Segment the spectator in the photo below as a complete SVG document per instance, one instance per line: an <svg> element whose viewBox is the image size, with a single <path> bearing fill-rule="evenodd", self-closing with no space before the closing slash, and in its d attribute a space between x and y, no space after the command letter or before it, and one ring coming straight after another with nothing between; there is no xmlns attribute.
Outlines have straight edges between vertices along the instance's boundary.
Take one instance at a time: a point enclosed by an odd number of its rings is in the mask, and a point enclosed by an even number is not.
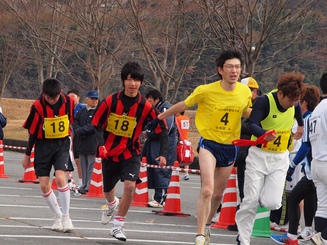
<svg viewBox="0 0 327 245"><path fill-rule="evenodd" d="M158 116L159 120L183 111L196 104L198 105L195 121L198 130L201 136L198 147L199 155L199 165L201 173L201 188L197 204L197 235L195 241L195 245L210 244L210 228L211 220L216 212L218 207L221 203L223 192L227 183L236 158L237 150L232 141L240 138L241 124L241 116L248 117L251 111L251 90L246 86L238 82L243 63L243 59L240 52L232 50L222 51L216 62L218 74L221 80L213 83L198 86L185 100L174 105L169 109Z"/></svg>
<svg viewBox="0 0 327 245"><path fill-rule="evenodd" d="M80 159L80 164L82 171L82 186L80 186L78 192L82 194L86 194L88 192L93 171L95 159L95 156L97 152L97 141L102 135L97 136L95 130L91 132L83 130L87 127L87 124L90 124L98 104L98 92L91 89L86 95L86 107L79 110L75 116L74 120L73 129L77 140L75 141L76 145L76 150L78 155Z"/></svg>
<svg viewBox="0 0 327 245"><path fill-rule="evenodd" d="M281 76L277 86L277 90L264 95L257 98L250 117L250 123L249 127L253 140L267 132L271 132L264 139L269 143L250 147L246 161L246 165L244 187L244 197L239 209L236 214L236 220L238 228L237 244L250 245L250 238L258 204L271 210L278 209L281 205L286 175L289 163L289 153L287 149L295 116L299 125L294 136L295 139L302 137L303 129L303 123L301 109L298 105L296 110L294 105L304 96L306 87L303 83L304 76L300 73L286 73Z"/></svg>
<svg viewBox="0 0 327 245"><path fill-rule="evenodd" d="M153 200L148 202L148 206L156 208L162 208L164 205L166 199L166 195L169 185L172 172L172 169L158 168L147 168L148 178L148 189L155 189ZM160 150L160 139L154 130L148 129L145 132L147 140L145 142L142 152L142 156L145 156L148 164L155 165L159 165L159 161L155 159L159 156ZM165 157L167 161L166 166L173 166L175 161L177 160L176 145L177 147L177 129L175 123L175 117L171 116L166 119L166 121L168 128L168 150L169 154ZM164 100L161 93L158 90L154 89L148 92L145 96L148 101L160 112L164 111L171 107L171 105L168 101Z"/></svg>
<svg viewBox="0 0 327 245"><path fill-rule="evenodd" d="M127 240L126 235L123 229L125 219L129 208L133 200L136 184L140 181L139 177L140 165L140 142L139 138L143 128L150 122L154 120L151 127L155 127L155 131L160 139L160 152L157 158L160 166L165 166L168 146L168 141L166 125L165 121L156 119L158 113L149 101L142 97L139 90L143 81L144 75L143 70L137 62L128 62L123 67L121 71L121 77L124 89L108 96L101 102L93 117L92 124L99 130L104 130L104 145L99 145L99 153L102 158L103 190L106 200L106 204L103 208L103 212L101 222L106 225L113 217L114 209L118 207L118 211L114 218L113 226L109 234L119 240L123 241ZM115 186L119 179L124 182L123 192L120 205L119 200L115 195Z"/></svg>
<svg viewBox="0 0 327 245"><path fill-rule="evenodd" d="M29 138L27 148L22 163L24 169L28 168L30 164L30 153L35 143L34 163L35 173L38 178L43 197L50 208L55 214L55 221L52 227L52 230L68 232L75 230L69 216L70 198L70 191L66 179L67 163L69 159L70 141L69 137L71 133L70 126L73 122L73 100L67 95L61 94L61 84L57 79L49 78L42 83L42 96L34 102L31 108L30 113L23 126L28 130ZM60 209L56 196L51 188L50 181L50 174L52 167L54 167L61 209Z"/></svg>
<svg viewBox="0 0 327 245"><path fill-rule="evenodd" d="M3 128L6 126L7 122L6 118L2 113L2 109L0 106L0 140L3 140L4 136Z"/></svg>
<svg viewBox="0 0 327 245"><path fill-rule="evenodd" d="M177 113L176 117L176 121L178 125L179 129L180 128L183 135L184 140L188 140L188 136L190 125L190 119L188 116L184 115L186 113L183 111L179 113ZM186 173L184 176L184 180L189 180L189 176L188 172L189 168L189 165L186 165L184 166ZM178 140L180 140L180 135L179 138ZM184 163L180 163L181 165Z"/></svg>
<svg viewBox="0 0 327 245"><path fill-rule="evenodd" d="M311 239L314 244L327 245L327 197L327 170L326 172L327 154L326 150L327 148L327 100L327 73L322 75L320 82L320 87L322 91L323 96L321 101L314 110L311 117L309 121L310 129L309 136L311 144L312 154L311 172L314 183L316 187L318 203L317 204L317 209L314 220L316 233Z"/></svg>
<svg viewBox="0 0 327 245"><path fill-rule="evenodd" d="M74 131L72 136L73 144L73 148L72 146L73 151L74 159L77 169L78 179L79 177L78 186L82 186L83 185L82 178L82 170L80 164L80 160L78 154L76 150L76 143L77 137L74 137ZM78 90L77 89L73 89L67 92L68 95L73 98L74 102L74 116L75 116L77 112L81 109L85 108L85 105L81 104L80 101L80 94Z"/></svg>
<svg viewBox="0 0 327 245"><path fill-rule="evenodd" d="M237 179L240 201L241 203L244 197L244 176L246 165L245 159L248 154L249 146L243 146L239 148L234 166L237 167ZM255 104L254 103L257 98L257 97L261 95L257 81L252 77L248 77L243 79L242 78L241 82L249 87L252 93L252 104ZM242 120L241 133L241 139L250 139L251 137L251 133L250 133L248 128L249 124L249 118L243 118ZM234 225L229 225L227 228L228 230L237 231L237 226L236 224ZM237 207L239 208L239 204Z"/></svg>
<svg viewBox="0 0 327 245"><path fill-rule="evenodd" d="M306 157L304 169L305 176L297 183L288 196L287 205L289 224L288 233L283 235L271 235L271 238L279 244L290 244L298 245L298 239L307 240L313 235L312 225L317 205L316 189L311 177L311 162L312 158L311 151L311 147L309 139L309 131L310 129L309 122L312 112L319 102L320 98L320 93L319 88L313 85L308 85L305 96L301 99L300 103L303 115L304 125L304 133L302 139L302 143L298 152L291 162L286 177L287 181L291 181L296 166ZM304 199L304 215L305 227L301 233L297 236L298 227L300 220L300 208L299 204Z"/></svg>

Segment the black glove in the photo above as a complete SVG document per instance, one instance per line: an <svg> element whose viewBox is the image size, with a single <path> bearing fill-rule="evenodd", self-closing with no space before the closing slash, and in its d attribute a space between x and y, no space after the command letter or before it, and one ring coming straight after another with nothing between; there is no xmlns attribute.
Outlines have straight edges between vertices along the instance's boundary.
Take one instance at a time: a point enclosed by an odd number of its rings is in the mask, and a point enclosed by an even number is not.
<svg viewBox="0 0 327 245"><path fill-rule="evenodd" d="M159 120L160 119L156 118L152 120L150 124L149 124L147 129L153 131L154 131L158 124L159 124Z"/></svg>
<svg viewBox="0 0 327 245"><path fill-rule="evenodd" d="M286 180L288 181L292 181L292 176L295 170L296 169L290 166L289 167L289 168L287 172Z"/></svg>

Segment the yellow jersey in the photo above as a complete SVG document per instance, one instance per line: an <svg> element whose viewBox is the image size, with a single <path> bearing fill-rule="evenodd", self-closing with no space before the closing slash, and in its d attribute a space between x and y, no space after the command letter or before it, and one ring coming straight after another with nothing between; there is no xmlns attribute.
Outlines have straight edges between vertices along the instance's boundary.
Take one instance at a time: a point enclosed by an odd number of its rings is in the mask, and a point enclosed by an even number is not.
<svg viewBox="0 0 327 245"><path fill-rule="evenodd" d="M184 101L186 106L190 107L196 104L198 107L196 112L195 121L196 126L201 136L205 139L214 141L221 144L232 144L232 141L240 138L241 124L241 118L244 111L248 110L248 108L252 106L252 94L248 86L237 82L234 91L226 91L221 86L221 81L217 81L212 83L198 86Z"/></svg>

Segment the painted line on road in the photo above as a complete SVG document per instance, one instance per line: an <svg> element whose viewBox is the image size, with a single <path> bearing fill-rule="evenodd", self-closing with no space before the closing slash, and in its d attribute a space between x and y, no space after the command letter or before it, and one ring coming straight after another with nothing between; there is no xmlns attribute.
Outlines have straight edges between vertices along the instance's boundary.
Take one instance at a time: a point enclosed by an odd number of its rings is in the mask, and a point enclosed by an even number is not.
<svg viewBox="0 0 327 245"><path fill-rule="evenodd" d="M74 240L93 240L112 241L119 241L113 238L90 237L82 237L84 238L78 237L56 236L42 236L22 235L1 235L0 233L0 238L12 238L10 239L17 238L35 238L46 239L44 238L51 239L55 239ZM173 241L153 240L130 239L129 239L127 240L129 243L136 242L141 242L144 244L194 244L194 242L187 242ZM231 243L226 244L216 243L211 243L209 244L216 245L231 245L235 243L229 244Z"/></svg>

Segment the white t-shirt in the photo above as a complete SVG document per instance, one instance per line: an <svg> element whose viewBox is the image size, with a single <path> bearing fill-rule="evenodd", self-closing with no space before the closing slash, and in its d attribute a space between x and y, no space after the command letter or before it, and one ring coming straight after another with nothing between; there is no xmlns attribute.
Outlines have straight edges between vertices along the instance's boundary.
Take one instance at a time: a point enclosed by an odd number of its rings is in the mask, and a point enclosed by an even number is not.
<svg viewBox="0 0 327 245"><path fill-rule="evenodd" d="M309 121L310 125L309 136L311 144L312 151L312 155L313 159L320 161L324 161L327 162L327 107L327 98L322 100L314 110L311 117Z"/></svg>

